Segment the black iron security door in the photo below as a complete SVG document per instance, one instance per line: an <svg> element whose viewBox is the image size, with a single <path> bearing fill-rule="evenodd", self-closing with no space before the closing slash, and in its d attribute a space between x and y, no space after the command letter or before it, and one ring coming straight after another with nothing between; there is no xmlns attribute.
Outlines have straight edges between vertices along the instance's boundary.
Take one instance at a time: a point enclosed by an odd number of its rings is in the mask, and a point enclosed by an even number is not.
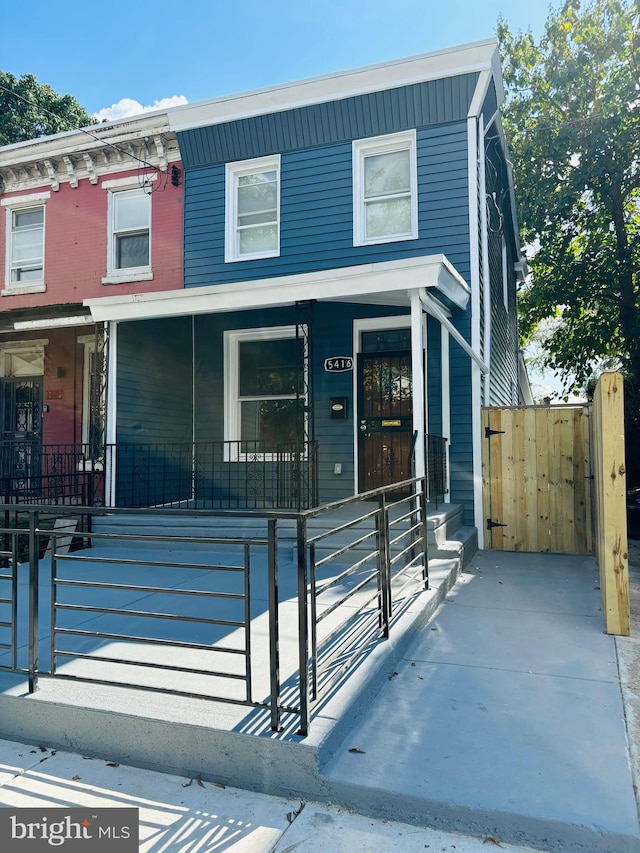
<svg viewBox="0 0 640 853"><path fill-rule="evenodd" d="M413 419L413 409L411 355L408 351L361 353L358 360L359 382L359 415L358 419L359 449L359 490L364 491L393 484L411 477L410 456Z"/></svg>
<svg viewBox="0 0 640 853"><path fill-rule="evenodd" d="M41 476L40 466L42 439L42 418L43 378L39 376L27 378L15 377L4 378L1 382L2 416L3 432L1 470L4 488L11 491L30 492L37 487Z"/></svg>

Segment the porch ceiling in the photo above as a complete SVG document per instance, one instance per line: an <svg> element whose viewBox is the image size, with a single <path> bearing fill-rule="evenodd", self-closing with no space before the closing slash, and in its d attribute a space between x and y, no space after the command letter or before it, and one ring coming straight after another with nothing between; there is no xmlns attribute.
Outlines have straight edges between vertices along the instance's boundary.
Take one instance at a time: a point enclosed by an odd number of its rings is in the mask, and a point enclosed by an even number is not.
<svg viewBox="0 0 640 853"><path fill-rule="evenodd" d="M94 321L131 320L202 314L284 306L310 300L360 303L409 307L411 290L426 288L448 308L466 309L471 289L443 253L430 256L347 267L318 272L154 293L122 295L85 300Z"/></svg>

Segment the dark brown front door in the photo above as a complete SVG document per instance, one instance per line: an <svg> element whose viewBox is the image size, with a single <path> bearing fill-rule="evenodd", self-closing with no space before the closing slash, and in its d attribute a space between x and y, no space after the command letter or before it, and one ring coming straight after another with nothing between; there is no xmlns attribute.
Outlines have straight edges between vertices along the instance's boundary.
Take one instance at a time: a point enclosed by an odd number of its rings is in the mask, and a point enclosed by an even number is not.
<svg viewBox="0 0 640 853"><path fill-rule="evenodd" d="M408 351L361 353L358 360L359 380L359 413L358 417L359 449L359 488L361 492L402 481L412 476L410 459L412 428L413 424L411 355Z"/></svg>

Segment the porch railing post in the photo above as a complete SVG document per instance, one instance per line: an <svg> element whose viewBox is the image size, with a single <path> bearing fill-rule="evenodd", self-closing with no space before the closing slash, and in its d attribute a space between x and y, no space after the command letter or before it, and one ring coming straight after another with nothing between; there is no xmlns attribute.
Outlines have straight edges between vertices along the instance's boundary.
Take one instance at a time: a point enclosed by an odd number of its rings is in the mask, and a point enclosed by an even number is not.
<svg viewBox="0 0 640 853"><path fill-rule="evenodd" d="M299 676L299 702L300 724L299 734L305 737L308 733L309 721L309 671L308 642L309 624L307 582L307 529L306 518L298 516L297 521L297 564L298 586Z"/></svg>
<svg viewBox="0 0 640 853"><path fill-rule="evenodd" d="M386 500L386 495L382 494L379 498L379 510L376 516L376 527L378 551L378 566L382 631L385 638L389 638L391 613L391 596L389 538L388 511Z"/></svg>
<svg viewBox="0 0 640 853"><path fill-rule="evenodd" d="M269 618L270 670L270 695L271 727L272 731L281 731L280 714L280 685L279 662L279 605L278 572L277 523L277 519L268 519L268 584Z"/></svg>
<svg viewBox="0 0 640 853"><path fill-rule="evenodd" d="M39 512L29 512L28 544L29 552L29 633L28 656L28 689L31 694L37 689L37 677L39 661L38 656L39 622L39 580L38 576L39 562L39 541L37 532L39 521Z"/></svg>
<svg viewBox="0 0 640 853"><path fill-rule="evenodd" d="M424 589L430 589L428 561L428 537L427 514L427 478L425 477L419 483L420 493L419 497L420 505L422 539L423 561L424 559L423 573Z"/></svg>

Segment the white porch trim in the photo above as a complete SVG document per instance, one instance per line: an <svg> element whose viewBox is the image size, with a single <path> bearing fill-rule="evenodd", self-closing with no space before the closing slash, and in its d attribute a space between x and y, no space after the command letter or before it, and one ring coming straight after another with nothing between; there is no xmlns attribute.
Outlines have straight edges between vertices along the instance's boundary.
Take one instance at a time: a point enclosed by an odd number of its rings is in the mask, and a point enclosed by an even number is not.
<svg viewBox="0 0 640 853"><path fill-rule="evenodd" d="M116 421L117 403L117 338L118 326L117 322L111 322L109 327L108 340L108 369L105 435L105 443L112 446L116 444L117 438ZM116 460L114 453L107 453L105 464L105 506L115 506Z"/></svg>
<svg viewBox="0 0 640 853"><path fill-rule="evenodd" d="M95 322L118 320L136 320L285 306L308 300L354 302L391 306L409 307L408 291L418 287L428 289L458 308L466 309L471 289L443 253L424 257L358 265L324 271L168 291L111 296L85 300L84 305L88 307Z"/></svg>
<svg viewBox="0 0 640 853"><path fill-rule="evenodd" d="M413 290L411 294L411 336L412 374L412 391L413 431L418 433L419 440L415 443L414 454L415 477L423 477L426 472L424 437L427 433L426 418L426 386L423 354L426 342L423 338L423 308L418 291Z"/></svg>
<svg viewBox="0 0 640 853"><path fill-rule="evenodd" d="M448 330L442 323L440 327L441 333L441 433L446 440L446 493L444 499L447 503L451 501L450 463L451 421L450 363L450 338Z"/></svg>
<svg viewBox="0 0 640 853"><path fill-rule="evenodd" d="M471 288L471 349L476 353L480 351L481 327L480 300L480 279L481 247L479 243L479 230L480 224L478 210L480 183L479 172L478 119L471 116L467 118L468 141L469 212ZM474 519L478 532L478 545L481 550L484 546L484 532L482 522L483 501L482 496L481 429L482 385L482 373L489 374L489 367L485 365L486 371L482 370L478 359L474 358L471 367L471 413ZM484 197L479 202L485 204ZM484 146L484 138L480 139Z"/></svg>

